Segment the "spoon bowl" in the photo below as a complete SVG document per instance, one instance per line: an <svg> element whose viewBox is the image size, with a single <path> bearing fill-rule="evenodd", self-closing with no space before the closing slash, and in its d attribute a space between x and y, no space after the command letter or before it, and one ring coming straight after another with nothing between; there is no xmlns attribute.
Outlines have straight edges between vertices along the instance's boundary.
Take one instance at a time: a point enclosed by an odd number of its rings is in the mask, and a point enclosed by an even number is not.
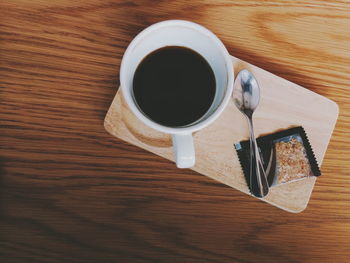
<svg viewBox="0 0 350 263"><path fill-rule="evenodd" d="M259 103L260 99L260 89L256 79L250 71L245 69L240 71L236 78L232 95L234 100L235 104L240 111L244 114L250 113L253 114Z"/></svg>

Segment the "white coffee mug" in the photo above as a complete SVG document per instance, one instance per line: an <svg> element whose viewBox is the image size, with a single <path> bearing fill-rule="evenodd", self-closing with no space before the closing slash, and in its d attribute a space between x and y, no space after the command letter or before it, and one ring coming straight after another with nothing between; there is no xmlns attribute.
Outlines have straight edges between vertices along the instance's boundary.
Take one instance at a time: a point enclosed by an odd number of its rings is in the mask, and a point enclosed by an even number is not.
<svg viewBox="0 0 350 263"><path fill-rule="evenodd" d="M135 37L129 45L123 57L120 72L120 77L122 92L126 102L132 111L143 123L156 130L172 135L173 147L177 167L182 168L191 168L195 163L195 154L192 133L205 127L211 123L222 113L230 98L233 87L234 74L232 62L229 54L222 42L209 30L195 23L181 20L169 20L154 24L144 30ZM189 48L195 51L205 58L211 67L214 73L216 81L216 93L212 105L203 117L191 124L183 127L169 127L158 124L140 111L134 98L133 93L133 80L134 74L139 64L147 55L156 50L166 46L180 46Z"/></svg>

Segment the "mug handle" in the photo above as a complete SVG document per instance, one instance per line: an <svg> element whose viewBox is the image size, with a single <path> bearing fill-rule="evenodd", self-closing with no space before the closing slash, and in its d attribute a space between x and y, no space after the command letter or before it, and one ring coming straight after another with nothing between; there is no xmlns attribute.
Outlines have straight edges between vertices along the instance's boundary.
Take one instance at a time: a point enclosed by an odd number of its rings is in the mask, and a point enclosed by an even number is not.
<svg viewBox="0 0 350 263"><path fill-rule="evenodd" d="M189 168L195 165L195 154L193 140L192 134L191 133L189 134L173 134L172 137L173 145L173 149L175 157L176 164L178 168Z"/></svg>

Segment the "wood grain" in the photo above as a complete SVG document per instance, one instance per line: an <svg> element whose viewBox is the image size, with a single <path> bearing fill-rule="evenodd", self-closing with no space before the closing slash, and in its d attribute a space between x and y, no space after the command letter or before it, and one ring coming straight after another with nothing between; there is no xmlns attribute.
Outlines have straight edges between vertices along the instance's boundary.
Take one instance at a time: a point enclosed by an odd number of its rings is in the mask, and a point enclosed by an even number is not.
<svg viewBox="0 0 350 263"><path fill-rule="evenodd" d="M82 1L6 0L0 2L0 170L0 262L173 262L347 262L350 255L350 137L350 89L350 3L346 1L158 1L104 1L90 0ZM323 175L317 182L308 209L300 214L288 214L196 173L177 169L168 161L112 137L103 129L103 120L119 84L118 73L122 54L132 38L145 27L162 20L175 18L191 20L209 28L221 38L231 54L336 101L340 107L340 116L322 166Z"/></svg>
<svg viewBox="0 0 350 263"><path fill-rule="evenodd" d="M317 161L321 165L337 119L339 111L338 105L330 100L293 83L255 66L231 56L234 72L231 74L237 74L243 68L249 69L259 82L261 93L260 105L254 114L255 132L256 136L270 134L278 130L301 126L305 129ZM207 127L194 133L193 137L196 155L196 163L191 169L245 193L250 194L238 157L233 145L248 139L249 132L247 123L245 118L231 99L220 117ZM170 160L174 162L173 148L171 135L160 132L149 127L140 121L129 108L120 89L119 89L106 115L104 123L105 128L111 135ZM260 200L264 201L289 212L299 213L307 207L316 180L315 176L297 182L271 187L268 195Z"/></svg>

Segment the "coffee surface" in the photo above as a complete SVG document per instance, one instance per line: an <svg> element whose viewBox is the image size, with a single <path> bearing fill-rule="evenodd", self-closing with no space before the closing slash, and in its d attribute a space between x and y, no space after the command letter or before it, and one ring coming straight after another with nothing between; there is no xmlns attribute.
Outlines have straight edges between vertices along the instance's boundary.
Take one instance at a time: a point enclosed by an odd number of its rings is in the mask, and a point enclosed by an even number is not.
<svg viewBox="0 0 350 263"><path fill-rule="evenodd" d="M208 110L213 102L216 91L216 85L215 76L212 69L206 60L198 53L188 48L176 46L168 46L154 51L144 58L138 66L134 75L133 84L133 91L136 102L143 113L152 120L162 125L170 127L177 127L189 125L202 117Z"/></svg>

